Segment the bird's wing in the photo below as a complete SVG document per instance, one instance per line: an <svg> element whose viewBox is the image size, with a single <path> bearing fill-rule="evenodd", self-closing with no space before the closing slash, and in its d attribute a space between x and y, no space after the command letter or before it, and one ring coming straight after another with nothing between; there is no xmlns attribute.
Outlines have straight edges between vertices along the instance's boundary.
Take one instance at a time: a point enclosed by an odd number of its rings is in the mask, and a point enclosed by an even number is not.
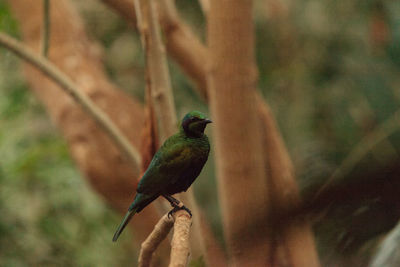
<svg viewBox="0 0 400 267"><path fill-rule="evenodd" d="M137 193L152 194L160 192L169 185L175 183L180 178L191 162L192 151L189 147L179 142L161 147L159 151L154 156L149 166L138 185Z"/></svg>

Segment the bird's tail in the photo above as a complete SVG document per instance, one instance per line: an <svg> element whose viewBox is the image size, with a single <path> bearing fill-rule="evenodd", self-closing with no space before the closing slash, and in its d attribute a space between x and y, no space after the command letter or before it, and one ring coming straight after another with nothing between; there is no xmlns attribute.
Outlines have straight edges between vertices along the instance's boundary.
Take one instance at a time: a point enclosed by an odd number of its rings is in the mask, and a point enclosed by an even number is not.
<svg viewBox="0 0 400 267"><path fill-rule="evenodd" d="M118 228L115 233L112 240L113 242L117 241L118 238L124 229L136 212L137 208L135 208L133 209L128 211Z"/></svg>

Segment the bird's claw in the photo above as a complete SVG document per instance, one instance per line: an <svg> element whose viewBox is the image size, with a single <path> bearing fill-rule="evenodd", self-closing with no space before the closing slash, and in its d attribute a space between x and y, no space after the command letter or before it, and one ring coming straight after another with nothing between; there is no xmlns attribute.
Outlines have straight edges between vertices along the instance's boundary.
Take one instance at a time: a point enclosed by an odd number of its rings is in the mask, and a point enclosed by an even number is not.
<svg viewBox="0 0 400 267"><path fill-rule="evenodd" d="M180 210L185 210L190 216L191 218L192 216L192 214L190 210L183 205L181 206L176 205L175 207L174 205L174 208L168 212L168 217L169 219L171 215L172 217L173 213L174 213Z"/></svg>
<svg viewBox="0 0 400 267"><path fill-rule="evenodd" d="M190 210L184 206L180 209L186 210L185 211L190 215L191 218L192 216L192 214Z"/></svg>
<svg viewBox="0 0 400 267"><path fill-rule="evenodd" d="M168 219L171 217L174 212L176 212L175 208L174 208L168 212Z"/></svg>

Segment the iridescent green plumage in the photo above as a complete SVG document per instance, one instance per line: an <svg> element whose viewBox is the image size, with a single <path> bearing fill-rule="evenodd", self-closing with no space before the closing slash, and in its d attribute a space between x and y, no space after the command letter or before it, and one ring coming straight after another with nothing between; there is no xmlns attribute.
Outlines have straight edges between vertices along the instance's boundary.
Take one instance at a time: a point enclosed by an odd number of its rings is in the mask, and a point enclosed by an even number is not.
<svg viewBox="0 0 400 267"><path fill-rule="evenodd" d="M208 139L204 132L206 125L211 122L201 113L197 111L192 111L183 118L180 129L178 133L168 138L156 153L138 185L137 189L137 193L133 202L129 208L128 212L113 237L113 241L116 241L127 224L134 214L139 212L158 197L163 196L169 197L174 194L187 190L200 173L208 158L210 147Z"/></svg>

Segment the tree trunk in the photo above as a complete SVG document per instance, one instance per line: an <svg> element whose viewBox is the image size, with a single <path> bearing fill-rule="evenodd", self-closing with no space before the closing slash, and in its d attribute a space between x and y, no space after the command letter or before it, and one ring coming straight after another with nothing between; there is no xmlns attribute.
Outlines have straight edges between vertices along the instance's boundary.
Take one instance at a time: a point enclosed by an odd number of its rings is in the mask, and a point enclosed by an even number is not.
<svg viewBox="0 0 400 267"><path fill-rule="evenodd" d="M50 116L67 140L71 154L79 167L94 189L103 196L108 203L119 211L125 212L133 198L139 174L140 165L133 166L125 159L123 155L87 114L66 94L56 85L31 66L24 65L25 74L34 92L42 102ZM139 147L141 130L144 122L144 114L142 106L137 102L111 84L106 77L100 59L99 48L87 39L81 19L68 1L63 0L51 1L51 35L49 55L50 60L75 81L78 86L107 114L128 138L135 147ZM42 13L41 5L28 4L23 0L12 0L10 3L19 22L22 35L25 42L35 50L39 51L41 37ZM155 208L150 206L134 219L132 224L138 239L144 240L151 231L158 218ZM164 261L169 255L165 245L160 251L158 261Z"/></svg>
<svg viewBox="0 0 400 267"><path fill-rule="evenodd" d="M210 6L208 36L210 58L209 95L210 106L215 122L213 129L220 201L222 209L224 232L233 266L266 266L268 262L268 255L270 240L267 229L268 195L264 166L261 133L256 105L256 70L254 58L254 38L252 16L252 1L236 1L213 0Z"/></svg>

